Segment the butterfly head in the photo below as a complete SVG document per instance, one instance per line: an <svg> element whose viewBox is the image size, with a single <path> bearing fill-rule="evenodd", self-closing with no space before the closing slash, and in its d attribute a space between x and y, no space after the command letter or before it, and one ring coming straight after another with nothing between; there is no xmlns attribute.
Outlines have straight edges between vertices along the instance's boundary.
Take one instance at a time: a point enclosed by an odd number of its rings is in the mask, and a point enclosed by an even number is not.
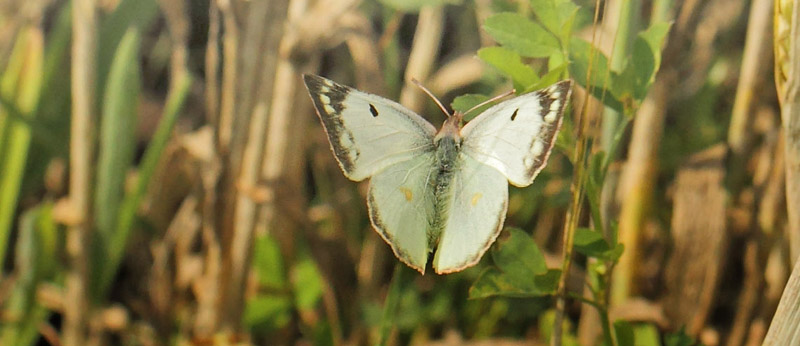
<svg viewBox="0 0 800 346"><path fill-rule="evenodd" d="M462 125L463 113L457 111L447 117L434 139L434 142L437 142L446 137L454 139L456 143L461 143L461 137L460 132Z"/></svg>

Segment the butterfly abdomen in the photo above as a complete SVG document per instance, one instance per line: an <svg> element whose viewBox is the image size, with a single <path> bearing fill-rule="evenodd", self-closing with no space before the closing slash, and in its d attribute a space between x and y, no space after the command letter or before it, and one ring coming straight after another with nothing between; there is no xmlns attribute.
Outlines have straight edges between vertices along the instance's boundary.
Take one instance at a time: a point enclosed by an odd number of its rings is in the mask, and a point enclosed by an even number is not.
<svg viewBox="0 0 800 346"><path fill-rule="evenodd" d="M433 219L431 223L431 237L430 242L434 245L438 240L439 235L444 227L449 215L453 191L453 178L458 168L458 158L460 150L460 138L453 136L443 136L436 139L435 165L436 175L432 182L435 202L434 207Z"/></svg>

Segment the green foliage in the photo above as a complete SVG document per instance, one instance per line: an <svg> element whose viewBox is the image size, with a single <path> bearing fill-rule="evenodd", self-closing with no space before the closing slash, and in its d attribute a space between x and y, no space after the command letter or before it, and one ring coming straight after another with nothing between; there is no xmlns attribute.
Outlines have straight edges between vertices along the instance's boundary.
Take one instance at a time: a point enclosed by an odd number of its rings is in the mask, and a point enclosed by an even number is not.
<svg viewBox="0 0 800 346"><path fill-rule="evenodd" d="M43 57L43 38L38 31L31 28L24 28L15 43L5 69L0 76L0 99L7 100L0 110L0 268L3 268L6 251L11 246L8 242L18 204L19 194L24 176L31 138L30 120L35 119L37 106L41 92Z"/></svg>
<svg viewBox="0 0 800 346"><path fill-rule="evenodd" d="M524 90L529 86L535 84L539 79L535 71L530 66L523 63L521 56L514 51L503 47L485 47L478 50L478 57L492 66L496 68L512 79L515 90Z"/></svg>
<svg viewBox="0 0 800 346"><path fill-rule="evenodd" d="M163 113L152 139L146 149L140 164L138 178L133 189L125 194L121 204L115 230L107 243L106 258L101 268L97 268L100 272L97 292L100 297L105 295L117 270L125 250L130 233L133 227L139 205L143 198L161 156L164 151L178 117L181 113L184 102L188 96L191 79L190 75L184 75L180 80L174 81L175 86L166 102Z"/></svg>
<svg viewBox="0 0 800 346"><path fill-rule="evenodd" d="M548 57L554 54L558 54L561 48L557 38L538 24L519 14L515 13L500 13L487 18L484 24L484 29L499 43L507 48L516 52L522 56L527 57Z"/></svg>
<svg viewBox="0 0 800 346"><path fill-rule="evenodd" d="M670 27L670 23L655 23L646 30L639 33L634 43L631 56L625 61L623 70L619 73L608 70L608 58L593 47L588 42L578 39L572 40L570 44L571 74L579 84L590 90L594 96L603 101L605 105L630 116L644 98L653 82L661 61L661 49Z"/></svg>
<svg viewBox="0 0 800 346"><path fill-rule="evenodd" d="M543 24L545 28L551 32L563 42L569 42L572 31L572 27L575 21L579 8L569 0L532 0L530 3L534 13L539 21Z"/></svg>
<svg viewBox="0 0 800 346"><path fill-rule="evenodd" d="M541 316L538 325L540 331L543 335L544 339L548 341L552 338L553 331L553 327L555 324L555 310L550 310ZM575 346L579 345L576 337L574 333L574 327L569 320L566 319L562 321L562 345L567 346Z"/></svg>
<svg viewBox="0 0 800 346"><path fill-rule="evenodd" d="M459 96L455 98L451 104L452 109L461 113L465 113L477 105L489 99L487 96L479 94L465 94ZM466 114L464 120L468 121L470 120L491 106L491 104L486 104Z"/></svg>
<svg viewBox="0 0 800 346"><path fill-rule="evenodd" d="M284 270L284 264L277 241L268 234L255 237L252 264L260 286L259 293L247 300L243 318L244 324L252 330L256 330L260 334L265 334L286 326L291 319L293 305L289 292L288 279ZM304 294L305 297L313 294ZM303 300L309 299L304 297Z"/></svg>
<svg viewBox="0 0 800 346"><path fill-rule="evenodd" d="M544 257L536 244L525 232L513 228L509 228L510 237L498 241L492 252L493 261L496 267L488 268L482 272L470 289L469 294L470 298L483 298L493 296L522 297L531 297L549 295L555 293L560 274L560 270L551 270L546 267Z"/></svg>
<svg viewBox="0 0 800 346"><path fill-rule="evenodd" d="M602 234L587 228L577 228L575 235L575 250L587 256L593 257L604 260L613 262L619 259L623 251L623 244L618 243L612 247L606 240Z"/></svg>
<svg viewBox="0 0 800 346"><path fill-rule="evenodd" d="M632 325L626 321L622 320L617 320L619 321L615 321L613 325L616 337L617 345L622 346L632 346L636 345L636 342Z"/></svg>
<svg viewBox="0 0 800 346"><path fill-rule="evenodd" d="M61 233L53 219L51 204L46 203L38 207L24 212L21 218L15 256L16 271L18 276L10 294L4 302L4 315L8 318L6 323L0 325L0 344L7 345L30 345L34 343L39 334L39 327L51 313L37 301L36 294L39 285L57 277L59 268L58 264L59 246L62 240Z"/></svg>
<svg viewBox="0 0 800 346"><path fill-rule="evenodd" d="M139 63L138 65L140 40L137 30L132 27L125 35L119 45L113 60L106 86L102 114L100 124L97 169L97 182L95 192L95 223L101 238L108 238L114 230L124 193L125 178L132 164L136 146L135 130L137 126L139 96L141 85Z"/></svg>
<svg viewBox="0 0 800 346"><path fill-rule="evenodd" d="M697 344L696 340L691 337L685 333L685 329L683 327L678 331L673 333L669 333L665 335L664 342L665 346L689 346Z"/></svg>

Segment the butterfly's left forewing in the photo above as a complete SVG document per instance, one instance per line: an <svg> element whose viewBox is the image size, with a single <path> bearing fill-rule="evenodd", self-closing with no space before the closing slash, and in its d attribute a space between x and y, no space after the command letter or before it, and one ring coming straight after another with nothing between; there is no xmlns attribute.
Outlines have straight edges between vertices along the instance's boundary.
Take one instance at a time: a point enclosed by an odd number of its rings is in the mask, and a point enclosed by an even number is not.
<svg viewBox="0 0 800 346"><path fill-rule="evenodd" d="M305 83L327 135L333 152L345 175L352 180L359 181L367 178L393 164L411 159L423 153L433 151L433 139L435 128L420 116L395 102L375 95L365 93L314 75L304 75Z"/></svg>
<svg viewBox="0 0 800 346"><path fill-rule="evenodd" d="M570 95L571 81L562 81L547 88L520 96L500 103L486 110L464 126L461 132L463 139L462 147L464 152L478 161L495 168L505 175L514 186L524 187L530 185L546 163L555 141L556 136L562 122L563 113Z"/></svg>

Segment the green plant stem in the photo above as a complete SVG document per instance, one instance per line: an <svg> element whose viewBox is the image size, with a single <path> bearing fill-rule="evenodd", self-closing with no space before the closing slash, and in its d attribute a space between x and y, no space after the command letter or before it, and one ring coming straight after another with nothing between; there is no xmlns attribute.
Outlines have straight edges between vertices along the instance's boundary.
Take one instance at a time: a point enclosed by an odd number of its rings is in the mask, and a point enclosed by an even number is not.
<svg viewBox="0 0 800 346"><path fill-rule="evenodd" d="M393 276L387 296L384 303L384 308L381 323L380 330L379 345L386 345L394 324L404 283L407 279L408 271L402 263L398 262L395 266Z"/></svg>
<svg viewBox="0 0 800 346"><path fill-rule="evenodd" d="M611 55L609 62L610 66L609 71L621 72L625 66L626 60L629 55L638 30L641 4L641 0L632 0L630 1L619 1L617 15L617 28ZM601 144L603 149L607 152L612 148L615 135L620 124L620 114L609 107L605 107L603 116ZM601 78L608 78L608 76L598 76Z"/></svg>

